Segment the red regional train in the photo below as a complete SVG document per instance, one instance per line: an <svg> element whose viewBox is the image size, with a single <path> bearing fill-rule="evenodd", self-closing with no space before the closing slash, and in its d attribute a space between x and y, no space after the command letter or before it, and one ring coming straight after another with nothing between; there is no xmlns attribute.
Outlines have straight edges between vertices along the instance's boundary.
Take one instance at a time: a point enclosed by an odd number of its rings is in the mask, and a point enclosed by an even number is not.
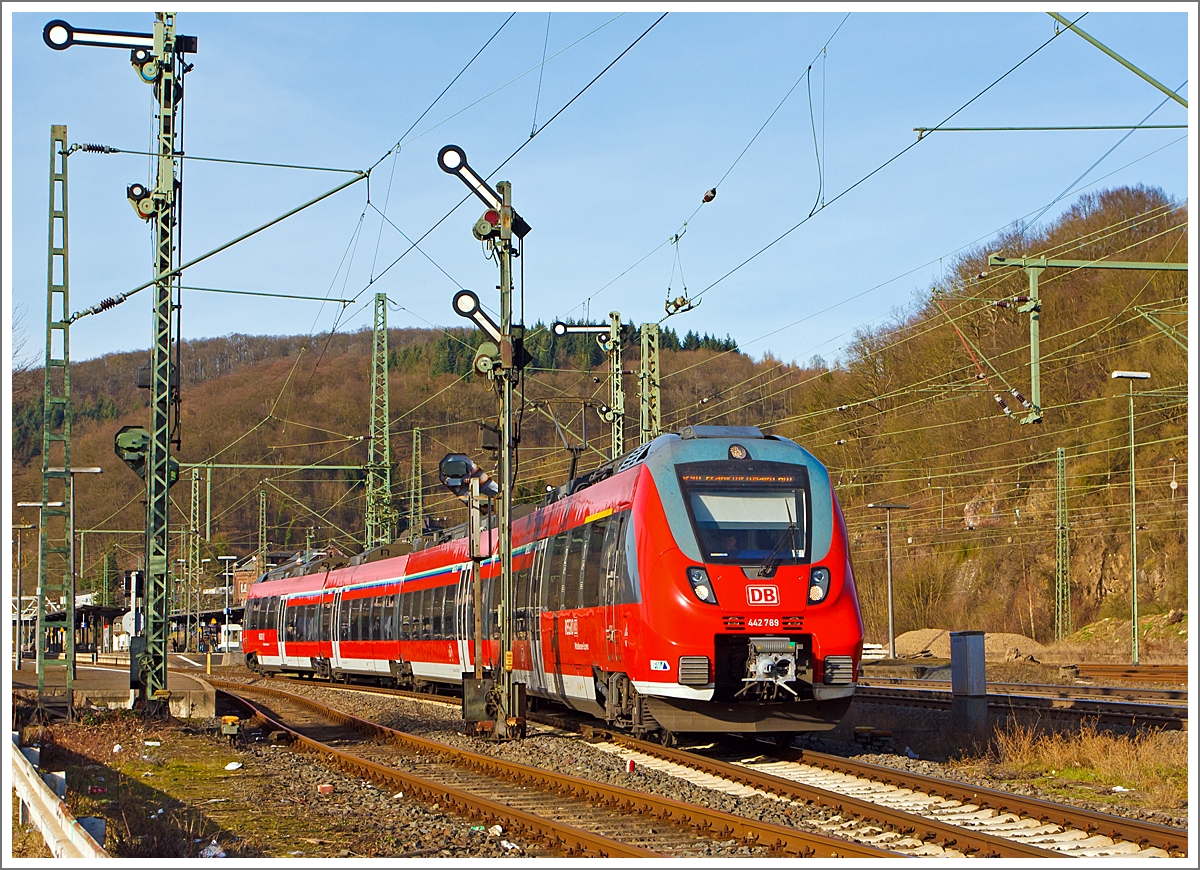
<svg viewBox="0 0 1200 870"><path fill-rule="evenodd" d="M852 700L864 638L844 521L825 466L791 439L762 434L756 427L696 426L665 435L550 492L541 506L514 521L514 670L528 697L554 700L636 733L820 731L834 728ZM475 666L468 544L464 525L458 537L405 554L396 545L369 551L340 566L325 560L273 571L252 584L246 604L243 645L248 665L261 672L286 672L333 679L370 678L406 688L459 683ZM500 647L497 620L499 563L495 530L489 533L491 558L483 562L483 663L494 668Z"/></svg>

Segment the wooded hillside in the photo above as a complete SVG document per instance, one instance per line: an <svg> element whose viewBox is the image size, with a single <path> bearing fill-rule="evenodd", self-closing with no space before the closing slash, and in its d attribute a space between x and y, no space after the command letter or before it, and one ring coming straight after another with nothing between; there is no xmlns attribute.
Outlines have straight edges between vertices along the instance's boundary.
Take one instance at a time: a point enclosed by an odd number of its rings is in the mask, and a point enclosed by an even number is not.
<svg viewBox="0 0 1200 870"><path fill-rule="evenodd" d="M1017 227L954 262L944 281L884 325L862 329L835 364L798 365L741 354L732 338L670 333L662 341L664 430L701 423L754 425L798 441L829 466L850 527L858 585L871 640L885 632L883 515L865 505L889 500L913 506L892 516L898 631L930 625L1021 632L1045 640L1054 623L1056 447L1065 450L1075 623L1129 612L1129 431L1127 382L1110 380L1112 369L1150 370L1153 379L1137 383L1136 415L1140 601L1144 612L1186 605L1187 433L1186 272L1048 269L1040 275L1043 423L1020 425L1027 412L1010 390L1029 397L1029 317L1016 311L1029 283L1022 269L988 269L987 255L1180 262L1187 254L1187 207L1156 190L1135 187L1085 196L1049 228L1033 232ZM367 332L291 337L234 335L183 344L180 463L329 464L361 466L367 456L371 335ZM462 507L436 483L436 462L446 451L468 451L492 471L495 456L480 449L477 422L495 421L496 401L486 379L468 373L478 337L467 330L389 330L392 479L399 533L407 527L413 428L421 428L425 513L446 524L461 521ZM260 490L267 492L267 526L271 548L298 548L311 528L315 540L357 553L363 529L363 471L213 470L210 554L247 554L257 547ZM589 445L578 466L586 471L607 457L608 425L579 403L608 401L607 364L590 336L556 339L540 324L527 333L535 361L523 377L517 497L530 502L564 479L570 461L550 413L578 444L585 418ZM147 354L128 352L72 366L73 465L102 465L106 473L78 484L76 529L137 530L143 525L143 485L113 454L113 435L121 425L145 425L147 393L134 383ZM41 438L40 371L13 383L13 500L38 499ZM137 536L88 532L82 586L93 583L107 547L125 568L136 562ZM625 334L626 446L637 445L637 330ZM173 529L189 519L191 474L186 468L172 491ZM685 314L664 325L686 327Z"/></svg>

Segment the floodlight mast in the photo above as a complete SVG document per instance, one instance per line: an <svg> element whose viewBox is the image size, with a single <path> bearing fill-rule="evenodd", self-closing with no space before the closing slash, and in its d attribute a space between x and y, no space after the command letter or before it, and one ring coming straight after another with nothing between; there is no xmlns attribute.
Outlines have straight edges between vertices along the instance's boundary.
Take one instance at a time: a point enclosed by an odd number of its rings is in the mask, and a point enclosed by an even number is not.
<svg viewBox="0 0 1200 870"><path fill-rule="evenodd" d="M496 252L500 271L500 323L497 327L482 311L477 297L469 291L461 291L454 299L455 312L472 320L499 345L499 355L486 363L486 375L500 380L501 389L499 471L500 503L498 539L501 572L499 617L500 653L492 702L496 712L492 734L499 739L523 737L525 732L525 685L515 681L513 674L513 605L512 530L513 386L519 370L515 367L512 316L512 275L513 237L523 238L531 227L513 210L511 184L506 181L497 182L495 191L469 167L464 150L449 144L438 153L438 165L447 173L457 175L488 208L499 215L497 224L488 213L476 225L475 236L484 240ZM478 354L476 369L481 369Z"/></svg>

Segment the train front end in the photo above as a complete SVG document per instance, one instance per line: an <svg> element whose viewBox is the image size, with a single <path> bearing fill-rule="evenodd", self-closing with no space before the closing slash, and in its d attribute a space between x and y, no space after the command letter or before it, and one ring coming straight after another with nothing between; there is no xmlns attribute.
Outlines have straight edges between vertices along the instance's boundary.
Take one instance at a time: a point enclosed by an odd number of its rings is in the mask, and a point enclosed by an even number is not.
<svg viewBox="0 0 1200 870"><path fill-rule="evenodd" d="M692 427L667 438L648 454L636 488L637 557L643 597L636 640L638 667L629 674L654 720L669 732L739 731L752 732L820 731L834 728L852 701L861 654L863 634L844 522L825 467L807 451L788 439L766 436L754 427Z"/></svg>

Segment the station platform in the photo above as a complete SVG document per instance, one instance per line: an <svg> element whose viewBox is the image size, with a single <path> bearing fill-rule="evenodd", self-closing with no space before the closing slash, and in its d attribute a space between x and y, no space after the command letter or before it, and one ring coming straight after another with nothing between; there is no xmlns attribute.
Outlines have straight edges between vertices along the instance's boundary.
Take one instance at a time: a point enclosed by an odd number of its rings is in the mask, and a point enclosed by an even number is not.
<svg viewBox="0 0 1200 870"><path fill-rule="evenodd" d="M96 664L91 664L91 654L81 654L76 665L76 676L73 682L74 703L77 710L90 706L130 709L137 693L129 687L128 655L116 654L101 654ZM199 676L169 669L167 680L171 716L178 718L209 718L215 715L216 701L214 688ZM24 661L20 670L11 669L13 689L37 689L38 680L34 661ZM57 662L45 669L45 686L48 694L62 694L65 690L65 665Z"/></svg>

